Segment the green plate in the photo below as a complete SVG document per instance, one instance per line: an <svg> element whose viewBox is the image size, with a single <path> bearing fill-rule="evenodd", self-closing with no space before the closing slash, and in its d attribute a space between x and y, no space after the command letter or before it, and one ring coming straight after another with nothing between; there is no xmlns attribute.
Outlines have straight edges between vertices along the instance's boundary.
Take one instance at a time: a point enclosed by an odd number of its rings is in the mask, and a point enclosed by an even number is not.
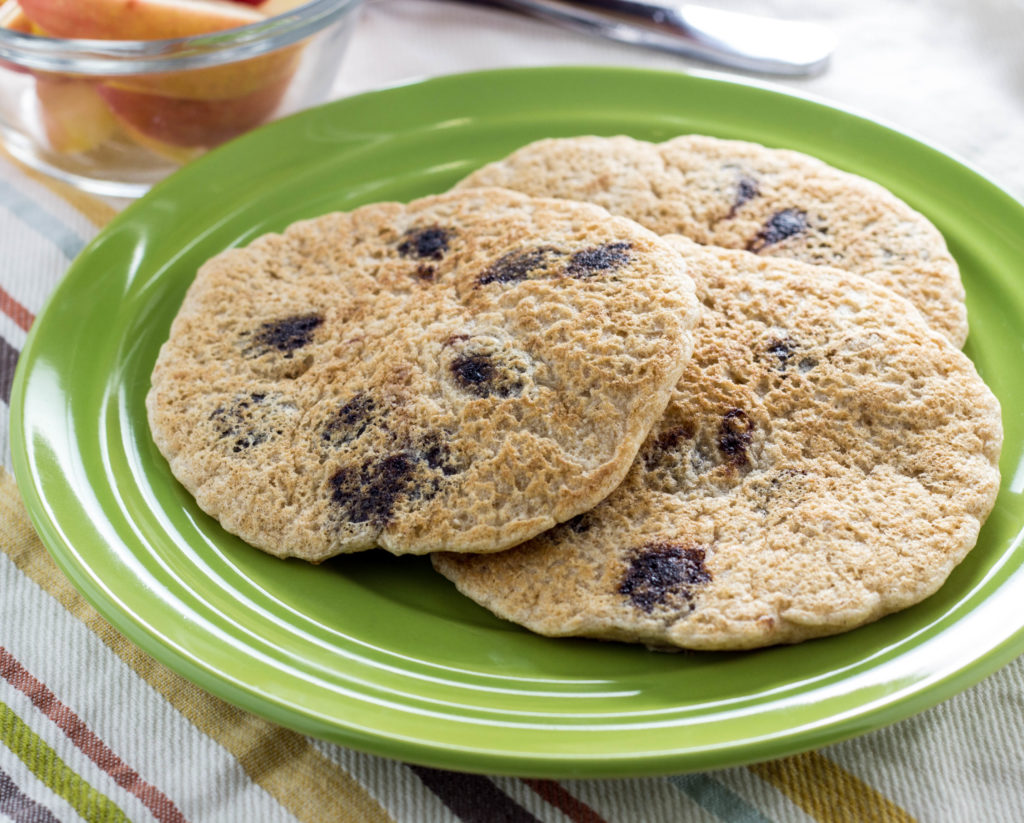
<svg viewBox="0 0 1024 823"><path fill-rule="evenodd" d="M868 731L931 706L989 674L1024 650L1023 590L1024 388L1018 373L1024 341L1024 208L981 176L932 148L857 116L770 90L704 77L621 69L562 68L500 71L441 78L347 99L268 126L188 166L123 213L80 256L36 322L21 358L11 404L16 477L42 540L77 587L120 631L171 668L232 703L306 733L383 755L459 770L544 776L632 776L711 768L781 756ZM941 228L963 269L973 329L967 350L1002 402L1005 413L1004 488L978 545L938 594L913 608L843 636L747 653L654 654L639 647L592 641L545 639L500 621L460 595L422 559L373 553L337 558L321 567L272 559L222 531L174 480L149 436L143 403L157 351L199 263L216 252L306 217L382 199L406 199L443 190L472 169L537 137L618 132L658 141L686 131L740 138L801 150L878 181L927 215Z"/></svg>

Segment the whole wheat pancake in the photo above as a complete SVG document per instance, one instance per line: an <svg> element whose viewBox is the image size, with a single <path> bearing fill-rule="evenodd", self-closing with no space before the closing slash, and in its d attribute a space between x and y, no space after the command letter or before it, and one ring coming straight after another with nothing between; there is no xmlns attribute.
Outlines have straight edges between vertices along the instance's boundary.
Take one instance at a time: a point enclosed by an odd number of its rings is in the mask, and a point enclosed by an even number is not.
<svg viewBox="0 0 1024 823"><path fill-rule="evenodd" d="M623 484L596 508L512 550L496 555L434 555L434 565L464 593L501 616L546 635L577 635L701 649L739 649L797 641L847 630L917 602L934 592L972 547L996 497L1002 432L998 404L966 357L928 327L907 302L867 280L848 273L732 251L711 251L687 258L705 311L696 332L696 349L660 424L651 432Z"/></svg>
<svg viewBox="0 0 1024 823"><path fill-rule="evenodd" d="M472 174L458 186L502 186L538 196L560 197L597 203L613 213L629 217L660 234L680 234L696 242L835 267L863 275L909 299L932 325L960 347L968 334L960 273L940 233L928 220L881 186L797 152L688 134L657 145L622 136L607 138L590 136L537 141Z"/></svg>
<svg viewBox="0 0 1024 823"><path fill-rule="evenodd" d="M147 406L153 437L175 476L225 528L269 553L313 560L380 545L396 553L420 553L438 549L492 551L516 544L595 505L620 482L651 426L658 420L692 350L691 334L698 307L682 256L652 232L592 205L535 199L504 190L475 190L425 198L410 204L384 203L306 221L217 256L200 268L155 365Z"/></svg>

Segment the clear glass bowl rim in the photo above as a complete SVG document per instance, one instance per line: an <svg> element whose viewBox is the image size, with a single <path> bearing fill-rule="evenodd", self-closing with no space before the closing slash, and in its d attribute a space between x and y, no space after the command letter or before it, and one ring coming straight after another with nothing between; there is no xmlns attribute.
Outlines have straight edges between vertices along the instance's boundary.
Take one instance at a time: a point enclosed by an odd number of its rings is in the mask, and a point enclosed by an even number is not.
<svg viewBox="0 0 1024 823"><path fill-rule="evenodd" d="M301 6L257 23L184 38L138 41L53 38L0 29L0 59L27 69L73 75L96 76L119 76L196 69L240 61L276 50L309 37L355 10L364 0L310 0Z"/></svg>

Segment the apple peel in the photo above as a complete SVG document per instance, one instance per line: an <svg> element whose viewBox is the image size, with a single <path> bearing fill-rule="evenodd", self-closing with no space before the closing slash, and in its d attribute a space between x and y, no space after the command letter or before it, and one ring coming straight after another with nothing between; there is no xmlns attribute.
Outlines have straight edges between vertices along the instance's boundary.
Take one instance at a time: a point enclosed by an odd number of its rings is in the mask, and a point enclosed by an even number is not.
<svg viewBox="0 0 1024 823"><path fill-rule="evenodd" d="M249 94L225 100L195 100L146 94L107 85L98 86L97 92L120 122L129 124L134 130L166 144L188 147L212 147L233 138L263 123L273 115L286 91L290 77L283 77Z"/></svg>
<svg viewBox="0 0 1024 823"><path fill-rule="evenodd" d="M221 0L20 0L24 14L52 36L63 38L111 40L148 40L178 38L225 30L263 21L267 16L248 5Z"/></svg>

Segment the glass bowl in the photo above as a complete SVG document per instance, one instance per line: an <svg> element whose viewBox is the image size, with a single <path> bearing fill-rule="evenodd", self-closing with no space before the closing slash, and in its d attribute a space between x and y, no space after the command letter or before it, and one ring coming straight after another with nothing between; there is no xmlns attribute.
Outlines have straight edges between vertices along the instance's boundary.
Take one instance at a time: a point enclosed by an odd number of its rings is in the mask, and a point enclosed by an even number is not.
<svg viewBox="0 0 1024 823"><path fill-rule="evenodd" d="M80 0L71 6L61 0L0 0L0 141L18 160L88 191L113 197L139 197L164 176L203 152L265 122L326 100L362 0L267 0L261 5L223 0L182 0L180 8L164 0ZM167 39L115 39L130 31L136 38L150 33L188 34ZM93 39L70 38L72 31L80 32ZM41 33L67 33L67 37L45 36ZM209 26L220 30L191 33Z"/></svg>

